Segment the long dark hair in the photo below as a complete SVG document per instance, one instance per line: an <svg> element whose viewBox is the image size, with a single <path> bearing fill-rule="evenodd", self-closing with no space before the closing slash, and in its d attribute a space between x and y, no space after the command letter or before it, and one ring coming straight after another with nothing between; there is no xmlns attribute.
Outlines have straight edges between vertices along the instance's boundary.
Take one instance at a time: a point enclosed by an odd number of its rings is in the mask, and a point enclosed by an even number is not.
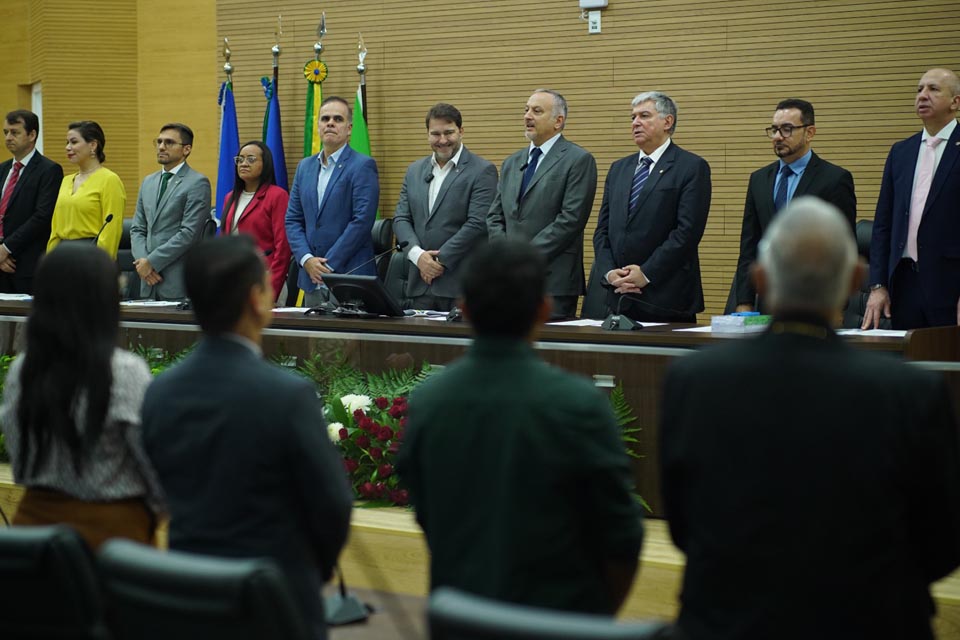
<svg viewBox="0 0 960 640"><path fill-rule="evenodd" d="M276 185L274 165L271 151L267 145L260 141L248 141L239 147L241 151L244 147L252 145L258 147L262 153L262 170L259 178L258 191L265 185ZM234 204L246 187L244 180L239 176L239 166L235 164L235 180L233 188L226 202L224 209L224 216L229 213Z"/></svg>
<svg viewBox="0 0 960 640"><path fill-rule="evenodd" d="M120 299L117 264L105 252L91 245L61 244L42 259L35 273L33 304L26 331L26 349L20 378L21 392L17 414L23 444L18 455L21 468L28 469L29 453L33 453L32 473L38 469L49 452L51 442L57 441L67 446L77 473L81 471L84 459L101 435L109 404L112 382L111 359L118 340ZM77 414L82 397L86 403L83 417Z"/></svg>

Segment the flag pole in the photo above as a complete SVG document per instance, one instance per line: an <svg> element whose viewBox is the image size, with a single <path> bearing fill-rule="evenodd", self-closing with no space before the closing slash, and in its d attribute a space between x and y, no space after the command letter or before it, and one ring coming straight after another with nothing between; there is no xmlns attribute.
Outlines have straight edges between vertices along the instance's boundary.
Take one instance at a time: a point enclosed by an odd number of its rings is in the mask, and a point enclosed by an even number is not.
<svg viewBox="0 0 960 640"><path fill-rule="evenodd" d="M304 157L320 153L320 142L317 133L317 119L322 98L322 83L328 75L327 67L320 57L324 48L322 39L326 34L325 12L321 12L321 19L316 31L317 39L313 46L314 54L314 59L307 62L304 66L304 75L307 81L307 92L304 122Z"/></svg>
<svg viewBox="0 0 960 640"><path fill-rule="evenodd" d="M233 93L233 76L234 68L231 62L231 53L228 38L224 37L222 52L225 59L223 67L227 79L221 86L218 102L221 109L220 131L218 167L216 189L216 198L214 203L218 224L224 220L225 213L222 208L225 197L233 188L235 173L234 157L239 151L239 138L235 104Z"/></svg>
<svg viewBox="0 0 960 640"><path fill-rule="evenodd" d="M365 124L368 124L367 107L366 82L365 77L366 70L365 59L367 54L367 50L363 40L362 33L358 32L358 53L359 63L357 66L357 71L360 76L360 83L361 99L363 107L363 117Z"/></svg>

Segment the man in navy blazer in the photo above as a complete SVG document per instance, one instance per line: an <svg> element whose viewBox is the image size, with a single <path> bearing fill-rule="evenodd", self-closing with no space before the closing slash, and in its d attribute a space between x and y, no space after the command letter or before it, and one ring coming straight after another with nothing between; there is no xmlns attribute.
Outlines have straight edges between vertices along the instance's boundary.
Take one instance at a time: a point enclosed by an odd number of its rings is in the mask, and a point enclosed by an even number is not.
<svg viewBox="0 0 960 640"><path fill-rule="evenodd" d="M38 153L35 147L39 129L39 120L35 113L24 110L15 110L6 115L3 131L6 147L13 154L13 158L0 164L0 193L9 197L0 199L0 293L32 293L32 280L36 263L43 254L49 237L51 220L63 176L62 166Z"/></svg>
<svg viewBox="0 0 960 640"><path fill-rule="evenodd" d="M305 158L298 164L286 214L287 239L300 270L297 286L305 292L304 303L313 306L329 300L329 291L323 284L323 275L334 272L345 273L372 259L374 254L371 234L379 201L379 183L376 163L372 158L354 151L347 145L352 128L352 110L343 98L333 96L324 100L320 109L318 128L323 148L319 155ZM354 273L375 276L375 265L371 261Z"/></svg>
<svg viewBox="0 0 960 640"><path fill-rule="evenodd" d="M960 81L952 70L932 69L925 73L918 84L915 102L916 113L924 124L923 131L893 145L886 160L876 211L871 241L870 274L871 292L864 315L863 329L877 328L881 316L890 318L893 328L904 329L960 324L960 131L956 119L960 103Z"/></svg>
<svg viewBox="0 0 960 640"><path fill-rule="evenodd" d="M816 196L838 207L854 231L856 222L856 199L852 174L847 170L820 158L810 147L816 132L814 107L809 101L798 99L786 99L777 104L771 126L765 130L772 142L773 150L779 160L756 171L750 176L742 223L740 253L726 312L755 311L757 296L749 272L756 259L759 241L778 211L794 198L806 195Z"/></svg>
<svg viewBox="0 0 960 640"><path fill-rule="evenodd" d="M670 138L676 128L677 106L670 97L660 92L644 92L632 100L632 136L641 151L614 162L607 176L594 242L596 267L608 292L607 305L610 312L617 311L635 320L658 322L696 322L696 313L705 309L698 254L698 245L705 230L711 197L710 167L705 160L678 147Z"/></svg>

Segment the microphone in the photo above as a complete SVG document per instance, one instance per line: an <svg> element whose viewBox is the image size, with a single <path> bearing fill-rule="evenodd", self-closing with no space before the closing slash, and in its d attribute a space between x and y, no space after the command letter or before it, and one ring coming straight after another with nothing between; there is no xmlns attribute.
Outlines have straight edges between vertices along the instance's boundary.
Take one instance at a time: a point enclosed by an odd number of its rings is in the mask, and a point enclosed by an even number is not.
<svg viewBox="0 0 960 640"><path fill-rule="evenodd" d="M364 262L343 274L344 275L350 275L365 266L376 261L380 258L395 251L401 251L409 245L409 241L401 241L403 242L398 242L392 247L376 255L372 258Z"/></svg>
<svg viewBox="0 0 960 640"><path fill-rule="evenodd" d="M523 172L525 171L528 166L529 163L525 163L520 167L520 171Z"/></svg>
<svg viewBox="0 0 960 640"><path fill-rule="evenodd" d="M601 328L608 331L633 331L643 329L643 325L626 316L621 315L621 306L624 299L628 297L640 303L640 300L630 294L621 294L617 304L615 313L608 316L602 323Z"/></svg>
<svg viewBox="0 0 960 640"><path fill-rule="evenodd" d="M114 218L113 214L108 214L103 224L94 239L94 243L95 247L98 244L99 238L106 227Z"/></svg>
<svg viewBox="0 0 960 640"><path fill-rule="evenodd" d="M427 175L424 180L427 184L431 183L434 178L434 175L431 173Z"/></svg>

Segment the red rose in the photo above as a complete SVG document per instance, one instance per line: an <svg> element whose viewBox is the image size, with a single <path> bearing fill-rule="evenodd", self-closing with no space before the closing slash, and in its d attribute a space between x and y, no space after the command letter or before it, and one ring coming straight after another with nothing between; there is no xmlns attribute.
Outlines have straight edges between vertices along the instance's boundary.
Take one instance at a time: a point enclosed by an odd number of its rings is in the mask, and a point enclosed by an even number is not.
<svg viewBox="0 0 960 640"><path fill-rule="evenodd" d="M359 422L365 415L363 411L363 410L358 408L354 411L353 416L355 420Z"/></svg>
<svg viewBox="0 0 960 640"><path fill-rule="evenodd" d="M364 482L358 489L361 496L365 498L370 498L374 497L375 493L375 487L373 483L369 482Z"/></svg>
<svg viewBox="0 0 960 640"><path fill-rule="evenodd" d="M404 417L400 418L399 422L399 426L402 430L406 427L408 419L405 415Z"/></svg>
<svg viewBox="0 0 960 640"><path fill-rule="evenodd" d="M409 500L409 494L407 490L403 489L395 490L390 492L389 497L392 502L400 506L404 506L408 504Z"/></svg>
<svg viewBox="0 0 960 640"><path fill-rule="evenodd" d="M361 448L365 449L370 446L370 439L366 435L362 435L357 437L355 441L357 445Z"/></svg>
<svg viewBox="0 0 960 640"><path fill-rule="evenodd" d="M405 404L406 400L403 396L399 396L394 398L392 404L395 405Z"/></svg>
<svg viewBox="0 0 960 640"><path fill-rule="evenodd" d="M390 463L385 463L378 466L378 475L381 479L385 479L389 477L393 474L393 467Z"/></svg>
<svg viewBox="0 0 960 640"><path fill-rule="evenodd" d="M363 431L369 431L372 425L373 425L373 421L369 418L365 416L360 418L357 422L359 429Z"/></svg>
<svg viewBox="0 0 960 640"><path fill-rule="evenodd" d="M393 440L388 448L388 453L395 455L399 452L400 446L400 440Z"/></svg>
<svg viewBox="0 0 960 640"><path fill-rule="evenodd" d="M393 431L390 427L386 426L382 426L377 434L378 440L385 442L394 436Z"/></svg>
<svg viewBox="0 0 960 640"><path fill-rule="evenodd" d="M377 407L382 410L386 409L389 405L389 400L385 397L382 396L375 399L374 402Z"/></svg>
<svg viewBox="0 0 960 640"><path fill-rule="evenodd" d="M383 497L387 492L387 488L384 482L377 482L374 486L374 490L378 498Z"/></svg>
<svg viewBox="0 0 960 640"><path fill-rule="evenodd" d="M339 437L341 441L346 440L349 438L349 434L347 429L345 428L341 428L338 432Z"/></svg>
<svg viewBox="0 0 960 640"><path fill-rule="evenodd" d="M400 405L395 405L390 408L388 412L391 417L396 418L402 418L405 408Z"/></svg>
<svg viewBox="0 0 960 640"><path fill-rule="evenodd" d="M378 460L382 458L382 450L377 447L371 447L369 450L369 454L373 459Z"/></svg>
<svg viewBox="0 0 960 640"><path fill-rule="evenodd" d="M357 470L359 466L359 462L355 460L351 459L344 459L343 462L345 469L348 473L352 473Z"/></svg>

